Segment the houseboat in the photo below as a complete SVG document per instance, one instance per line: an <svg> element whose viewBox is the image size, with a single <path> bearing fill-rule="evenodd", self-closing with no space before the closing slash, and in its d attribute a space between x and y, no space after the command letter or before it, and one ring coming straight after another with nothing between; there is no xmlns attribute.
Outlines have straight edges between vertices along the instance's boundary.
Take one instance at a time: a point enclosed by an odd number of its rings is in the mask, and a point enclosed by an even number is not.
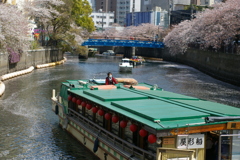
<svg viewBox="0 0 240 160"><path fill-rule="evenodd" d="M96 155L99 159L110 160L189 160L240 160L240 108L230 106L170 92L164 90L156 85L151 85L144 83L130 83L133 81L123 81L115 85L104 85L105 79L91 79L89 80L68 80L62 83L60 89L59 93L56 94L54 89L52 99L53 105L52 109L59 118L59 122L60 126L72 135Z"/></svg>
<svg viewBox="0 0 240 160"><path fill-rule="evenodd" d="M129 58L123 58L119 64L119 72L132 72L133 66L133 64L131 63Z"/></svg>

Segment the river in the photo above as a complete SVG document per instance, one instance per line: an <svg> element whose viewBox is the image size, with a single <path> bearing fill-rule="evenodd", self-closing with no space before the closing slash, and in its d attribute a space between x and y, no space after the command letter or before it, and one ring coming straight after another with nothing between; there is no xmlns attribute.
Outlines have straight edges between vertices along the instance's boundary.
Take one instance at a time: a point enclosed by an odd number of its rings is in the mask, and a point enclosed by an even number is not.
<svg viewBox="0 0 240 160"><path fill-rule="evenodd" d="M54 67L35 70L32 73L11 79L4 82L6 86L6 90L4 94L0 99L0 160L18 160L22 159L27 160L73 160L93 160L97 159L91 152L60 128L58 124L58 118L51 109L51 102L50 98L52 93L52 89L56 89L58 93L61 82L72 79L106 78L107 72L111 71L114 77L123 77L134 78L140 82L145 82L151 84L156 84L165 90L186 95L217 102L233 106L240 107L240 87L235 86L215 79L193 68L187 66L169 62L153 61L149 61L133 69L133 73L118 73L118 64L121 59L114 57L94 57L84 61L79 61L76 56L66 55L68 60L63 64Z"/></svg>

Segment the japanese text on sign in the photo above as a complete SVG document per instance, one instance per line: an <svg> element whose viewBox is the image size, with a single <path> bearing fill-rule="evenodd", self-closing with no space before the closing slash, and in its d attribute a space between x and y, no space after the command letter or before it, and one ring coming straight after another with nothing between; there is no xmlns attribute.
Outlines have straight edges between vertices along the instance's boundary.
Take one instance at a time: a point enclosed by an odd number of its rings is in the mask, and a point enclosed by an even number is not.
<svg viewBox="0 0 240 160"><path fill-rule="evenodd" d="M204 148L204 134L197 134L195 135L190 135L182 136L178 136L177 141L177 148L184 148L182 149L191 148Z"/></svg>

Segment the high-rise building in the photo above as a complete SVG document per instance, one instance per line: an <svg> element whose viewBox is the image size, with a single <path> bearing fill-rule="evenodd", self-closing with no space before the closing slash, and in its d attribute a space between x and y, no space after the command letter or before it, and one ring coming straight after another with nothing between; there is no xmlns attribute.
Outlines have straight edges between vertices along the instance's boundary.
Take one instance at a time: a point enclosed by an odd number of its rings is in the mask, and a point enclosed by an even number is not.
<svg viewBox="0 0 240 160"><path fill-rule="evenodd" d="M166 11L151 11L147 12L140 12L128 13L126 17L126 26L130 26L132 25L137 26L143 23L148 23L153 24L160 27L164 28L168 28L169 27L168 20L168 12ZM133 18L132 14L134 14L134 19L131 18Z"/></svg>
<svg viewBox="0 0 240 160"><path fill-rule="evenodd" d="M116 16L116 12L117 0L95 0L95 11L99 11L101 8L102 12L114 12L114 16L115 18ZM116 22L116 17L114 20L114 22Z"/></svg>
<svg viewBox="0 0 240 160"><path fill-rule="evenodd" d="M156 7L160 7L163 11L164 10L168 11L170 4L172 0L141 0L141 12L143 12L156 11Z"/></svg>
<svg viewBox="0 0 240 160"><path fill-rule="evenodd" d="M117 0L117 8L116 19L118 24L122 26L126 26L126 15L131 12L139 12L141 9L141 0ZM134 14L132 14L132 20L134 20Z"/></svg>

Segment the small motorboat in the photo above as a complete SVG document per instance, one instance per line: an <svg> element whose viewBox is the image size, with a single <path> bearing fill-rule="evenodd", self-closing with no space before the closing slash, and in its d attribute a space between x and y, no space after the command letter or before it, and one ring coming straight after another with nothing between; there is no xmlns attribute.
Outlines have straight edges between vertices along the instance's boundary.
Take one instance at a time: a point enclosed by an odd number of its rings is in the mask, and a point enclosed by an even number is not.
<svg viewBox="0 0 240 160"><path fill-rule="evenodd" d="M133 57L129 60L135 65L141 64L146 61L145 60L143 57L139 56L131 56Z"/></svg>
<svg viewBox="0 0 240 160"><path fill-rule="evenodd" d="M133 65L131 64L130 59L126 58L123 58L119 65L119 71L122 72L132 72Z"/></svg>

